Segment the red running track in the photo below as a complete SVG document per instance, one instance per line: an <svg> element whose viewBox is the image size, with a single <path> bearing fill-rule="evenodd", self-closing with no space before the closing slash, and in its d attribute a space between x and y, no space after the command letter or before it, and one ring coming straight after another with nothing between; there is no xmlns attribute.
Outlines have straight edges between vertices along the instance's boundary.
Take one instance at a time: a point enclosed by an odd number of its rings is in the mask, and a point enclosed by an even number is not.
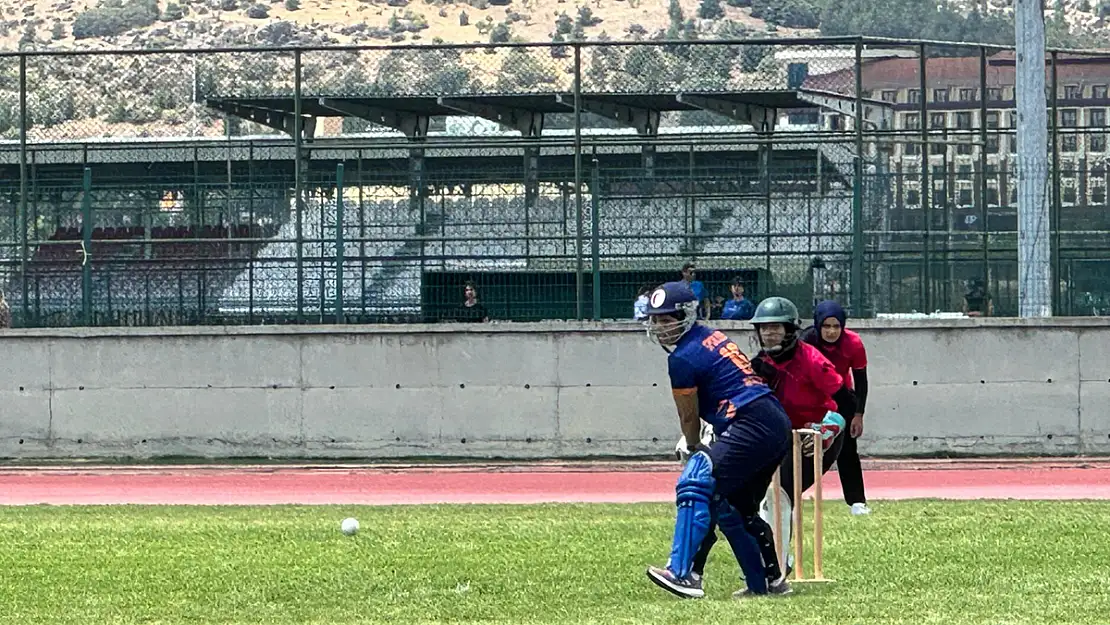
<svg viewBox="0 0 1110 625"><path fill-rule="evenodd" d="M638 465L553 465L482 467L227 467L0 468L0 505L56 504L175 504L218 505L317 504L380 505L449 503L644 502L672 502L678 470L674 462ZM865 471L869 500L886 500L925 498L960 499L1110 499L1110 465L1085 468L1034 463L1018 466L896 468ZM834 500L843 498L835 471L824 479L824 498Z"/></svg>

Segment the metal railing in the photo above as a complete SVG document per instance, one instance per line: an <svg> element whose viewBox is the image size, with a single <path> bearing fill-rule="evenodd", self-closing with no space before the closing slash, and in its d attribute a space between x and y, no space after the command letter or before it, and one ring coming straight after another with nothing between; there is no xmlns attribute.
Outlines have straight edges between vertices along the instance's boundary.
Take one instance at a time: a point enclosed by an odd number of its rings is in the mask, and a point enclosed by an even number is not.
<svg viewBox="0 0 1110 625"><path fill-rule="evenodd" d="M848 37L844 38L179 50L0 53L0 268L17 325L431 321L465 316L463 284L473 282L491 319L628 318L641 288L677 276L683 262L694 261L714 300L729 297L733 278L742 278L752 298L785 293L806 310L815 298L838 297L859 317L888 312L960 310L968 288L984 287L997 314L1016 313L1017 244L1013 52L997 46ZM1110 52L1051 50L1047 56L1052 173L1043 197L1052 215L1053 310L1060 315L1101 314L1110 298L1110 227L1106 222ZM541 115L543 133L522 133L522 117ZM854 110L864 110L866 123L854 123Z"/></svg>

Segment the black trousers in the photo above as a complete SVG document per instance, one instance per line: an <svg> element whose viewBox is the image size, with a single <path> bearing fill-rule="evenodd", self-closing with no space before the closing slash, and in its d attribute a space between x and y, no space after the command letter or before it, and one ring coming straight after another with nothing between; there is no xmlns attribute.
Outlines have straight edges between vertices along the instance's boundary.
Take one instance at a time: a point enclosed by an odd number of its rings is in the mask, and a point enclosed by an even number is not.
<svg viewBox="0 0 1110 625"><path fill-rule="evenodd" d="M845 500L848 505L859 503L866 503L865 489L860 458L856 439L851 437L850 432L845 432L843 446L837 459L837 468Z"/></svg>

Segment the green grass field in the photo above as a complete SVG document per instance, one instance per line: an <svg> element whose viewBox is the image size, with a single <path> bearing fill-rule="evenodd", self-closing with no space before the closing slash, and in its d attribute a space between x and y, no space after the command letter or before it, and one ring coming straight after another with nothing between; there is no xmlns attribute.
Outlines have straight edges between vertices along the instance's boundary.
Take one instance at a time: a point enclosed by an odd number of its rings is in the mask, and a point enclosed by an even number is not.
<svg viewBox="0 0 1110 625"><path fill-rule="evenodd" d="M649 583L645 566L666 562L674 517L672 505L431 506L419 507L0 507L0 623L450 623L473 622L577 624L582 623L831 623L918 624L1105 623L1110 621L1110 595L1104 587L1110 560L1110 503L1004 502L879 502L872 517L851 518L842 504L826 503L826 572L833 584L797 586L793 596L736 601L729 596L741 583L726 541L720 540L707 568L707 599L681 601ZM353 539L338 532L344 516L357 516L363 530Z"/></svg>

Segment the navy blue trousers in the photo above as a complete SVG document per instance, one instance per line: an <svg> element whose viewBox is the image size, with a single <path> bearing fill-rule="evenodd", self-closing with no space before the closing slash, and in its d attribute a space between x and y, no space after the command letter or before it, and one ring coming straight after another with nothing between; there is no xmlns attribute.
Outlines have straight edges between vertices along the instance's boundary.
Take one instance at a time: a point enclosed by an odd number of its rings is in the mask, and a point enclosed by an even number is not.
<svg viewBox="0 0 1110 625"><path fill-rule="evenodd" d="M771 483L775 472L787 458L792 444L792 425L780 403L772 396L768 395L736 410L736 416L710 447L709 453L713 461L717 495L729 503L749 533L755 530L759 551L765 551L764 560L775 555L768 534L773 530L758 518L759 507ZM695 558L692 570L701 576L711 548L716 541L717 507L714 505L714 516L708 534ZM780 563L768 563L767 572L778 571ZM744 567L743 557L737 553L738 558Z"/></svg>
<svg viewBox="0 0 1110 625"><path fill-rule="evenodd" d="M790 449L792 425L780 403L772 396L766 395L736 410L736 415L728 427L719 435L709 451L713 464L718 494L731 503L743 516L747 513L756 514L776 469L780 466Z"/></svg>

